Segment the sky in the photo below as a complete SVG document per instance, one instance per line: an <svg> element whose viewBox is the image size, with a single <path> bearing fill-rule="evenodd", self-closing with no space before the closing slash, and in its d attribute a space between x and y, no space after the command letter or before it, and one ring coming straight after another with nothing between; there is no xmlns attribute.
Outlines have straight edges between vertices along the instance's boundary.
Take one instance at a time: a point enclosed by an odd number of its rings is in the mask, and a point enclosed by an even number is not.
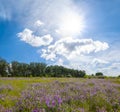
<svg viewBox="0 0 120 112"><path fill-rule="evenodd" d="M75 69L84 70L89 74L93 74L97 72L102 72L108 76L116 76L120 75L120 12L119 14L120 8L120 0L18 0L20 1L12 0L0 0L0 57L4 58L9 62L16 60L16 61L29 63L30 62L43 62L49 65L61 65L66 67Z"/></svg>

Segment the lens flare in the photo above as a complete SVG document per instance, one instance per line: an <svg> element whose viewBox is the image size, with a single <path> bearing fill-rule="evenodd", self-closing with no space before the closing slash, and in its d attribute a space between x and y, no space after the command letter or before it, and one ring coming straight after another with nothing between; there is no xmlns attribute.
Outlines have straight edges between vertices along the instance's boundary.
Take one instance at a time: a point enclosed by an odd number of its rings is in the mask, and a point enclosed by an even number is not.
<svg viewBox="0 0 120 112"><path fill-rule="evenodd" d="M75 12L67 12L69 13L65 13L61 16L61 20L59 24L59 33L61 33L61 35L66 36L71 36L80 34L84 29L85 25L84 19L83 16L81 16Z"/></svg>

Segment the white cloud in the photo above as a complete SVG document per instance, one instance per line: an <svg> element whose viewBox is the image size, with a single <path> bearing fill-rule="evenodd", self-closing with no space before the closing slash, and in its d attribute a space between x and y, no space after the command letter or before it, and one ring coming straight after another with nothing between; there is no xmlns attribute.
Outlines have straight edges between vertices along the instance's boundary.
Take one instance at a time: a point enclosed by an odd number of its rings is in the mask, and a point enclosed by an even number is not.
<svg viewBox="0 0 120 112"><path fill-rule="evenodd" d="M32 33L34 32L29 29L24 29L23 32L21 32L17 34L21 41L23 41L29 44L34 47L46 46L50 44L53 40L53 39L50 34L44 35L40 37L38 36L36 36Z"/></svg>
<svg viewBox="0 0 120 112"><path fill-rule="evenodd" d="M62 65L69 68L80 69L84 70L89 74L95 73L102 70L100 69L106 67L109 63L110 62L99 57L97 57L94 55L101 51L103 51L109 48L109 47L108 43L99 41L95 41L91 39L81 39L73 38L67 37L69 38L63 38L57 41L53 44L48 46L47 48L42 49L41 56L41 57L47 59L45 60L49 60L53 61L53 64Z"/></svg>
<svg viewBox="0 0 120 112"><path fill-rule="evenodd" d="M101 68L100 70L106 75L112 76L116 76L120 75L120 71L119 66L120 66L120 62L112 62L114 63L110 63L110 65L106 67Z"/></svg>
<svg viewBox="0 0 120 112"><path fill-rule="evenodd" d="M38 0L35 1L31 0L19 0L21 1L12 0L8 1L4 0L0 2L0 18L5 19L14 19L15 22L17 22L23 27L29 29L24 29L22 32L18 33L18 38L19 36L20 40L25 42L33 46L34 47L45 46L39 50L42 51L40 54L42 58L44 58L47 60L52 60L52 62L51 63L63 65L67 67L70 67L78 69L84 69L89 73L97 72L98 70L102 71L102 67L107 69L107 70L103 72L107 73L107 72L111 73L113 67L109 67L108 64L120 60L120 58L119 47L114 49L114 50L109 51L111 50L105 50L109 48L108 43L99 41L95 41L91 39L76 39L75 34L78 34L85 31L87 32L86 27L90 26L90 30L93 27L90 25L86 25L88 21L89 18L85 18L86 11L90 11L85 9L88 5L85 8L83 4L79 4L79 8L75 5L73 0L51 0ZM72 38L65 38L66 35L75 37L74 39ZM53 40L53 38L55 43L51 44ZM15 14L15 18L11 16ZM52 34L55 38L51 37ZM58 38L62 36L62 39ZM108 65L109 69L108 71L107 67ZM100 51L105 51L104 52L98 52ZM43 35L41 36L38 35Z"/></svg>
<svg viewBox="0 0 120 112"><path fill-rule="evenodd" d="M92 60L91 61L89 65L91 68L96 69L96 71L101 69L102 68L103 68L109 65L109 62L108 61L96 58L95 58Z"/></svg>
<svg viewBox="0 0 120 112"><path fill-rule="evenodd" d="M112 69L119 69L120 65L120 63L114 63L109 67Z"/></svg>
<svg viewBox="0 0 120 112"><path fill-rule="evenodd" d="M118 46L114 49L112 48L107 52L103 54L101 54L101 58L107 60L107 61L111 61L112 63L112 61L117 62L115 61L120 61L120 53L119 46ZM115 45L114 44L114 46L115 46Z"/></svg>
<svg viewBox="0 0 120 112"><path fill-rule="evenodd" d="M54 64L54 65L65 66L64 63L63 59L59 58Z"/></svg>
<svg viewBox="0 0 120 112"><path fill-rule="evenodd" d="M88 54L93 53L100 52L98 51L103 51L109 48L108 44L104 42L96 41L91 40L93 39L75 39L68 37L69 38L65 38L57 41L52 45L48 46L48 48L47 49L43 49L43 54L40 56L46 59L48 59L48 56L50 60L54 60L56 57L57 56L62 56L69 60L70 60L77 57L79 58L79 56ZM52 58L51 56L52 54Z"/></svg>
<svg viewBox="0 0 120 112"><path fill-rule="evenodd" d="M53 53L51 52L48 56L47 51L46 49L42 49L42 53L41 57L46 58L44 59L48 60L55 61L53 60L57 57L56 56L54 52Z"/></svg>
<svg viewBox="0 0 120 112"><path fill-rule="evenodd" d="M92 64L108 64L109 62L101 59L95 58L94 58L92 62Z"/></svg>
<svg viewBox="0 0 120 112"><path fill-rule="evenodd" d="M11 15L8 9L7 11L4 6L1 4L0 5L0 19L6 20L10 20L11 19Z"/></svg>
<svg viewBox="0 0 120 112"><path fill-rule="evenodd" d="M67 29L66 27L64 32L65 34L66 30L69 31L70 29L70 32L66 34L68 34L74 30L75 28L74 26L78 25L82 26L81 25L82 22L77 23L78 19L79 20L78 16L82 14L83 16L83 11L79 11L83 9L78 9L73 0L38 0L32 1L34 0L22 0L18 1L14 0L6 1L8 0L2 0L4 1L0 1L0 10L2 5L4 8L4 12L8 12L6 13L10 14L11 18L12 19L20 25L25 28L33 29L33 27L38 26L44 25L42 24L45 23L46 25L45 29L50 30L54 30L55 32L55 29L62 30L63 32L64 28L63 27L61 28L62 23L64 23L65 22L61 20L63 20L69 20L69 17L71 17L72 20L75 20L73 21L69 21L71 24L72 25L67 24L69 25ZM68 19L64 19L64 17L67 17L65 11L69 15ZM35 24L33 23L37 20L38 20ZM76 17L75 17L77 14L77 20ZM80 28L78 27L76 27L78 29ZM72 24L73 22L75 25ZM73 29L71 28L74 27ZM78 32L79 30L77 30L77 31ZM1 15L1 11L0 13ZM75 15L73 15L74 13ZM14 16L15 14L15 18ZM85 14L85 11L84 12ZM5 16L6 18L6 15Z"/></svg>
<svg viewBox="0 0 120 112"><path fill-rule="evenodd" d="M40 20L37 20L34 25L38 27L42 26L43 25L45 24Z"/></svg>

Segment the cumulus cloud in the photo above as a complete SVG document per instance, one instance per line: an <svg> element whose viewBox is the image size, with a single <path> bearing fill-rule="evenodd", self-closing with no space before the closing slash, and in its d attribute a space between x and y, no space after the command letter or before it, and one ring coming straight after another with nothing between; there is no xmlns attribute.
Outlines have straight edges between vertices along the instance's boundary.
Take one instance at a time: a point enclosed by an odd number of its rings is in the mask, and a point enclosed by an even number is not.
<svg viewBox="0 0 120 112"><path fill-rule="evenodd" d="M92 64L108 64L109 62L101 59L95 58L94 58L92 62Z"/></svg>
<svg viewBox="0 0 120 112"><path fill-rule="evenodd" d="M17 34L21 41L23 41L29 44L34 47L46 46L50 44L53 40L53 39L50 34L44 35L40 37L33 34L33 30L32 32L31 30L26 28L27 29L22 30L24 31Z"/></svg>
<svg viewBox="0 0 120 112"><path fill-rule="evenodd" d="M70 38L67 38L61 39L57 41L52 45L48 46L48 48L47 49L43 49L42 52L43 54L40 56L48 60L51 59L49 60L54 60L56 57L61 56L65 57L66 59L71 60L71 59L77 57L75 56L87 55L85 54L95 53L101 51L103 51L109 48L108 44L106 42L94 41L91 39L75 39L68 37Z"/></svg>
<svg viewBox="0 0 120 112"><path fill-rule="evenodd" d="M91 60L91 63L90 61L89 65L91 69L91 70L95 71L96 69L96 72L101 71L101 68L103 68L109 65L111 63L105 60L99 58L101 57L97 58L95 58L95 55L93 60Z"/></svg>
<svg viewBox="0 0 120 112"><path fill-rule="evenodd" d="M81 39L73 36L77 36L72 34L76 33L80 36L84 29L86 25L84 26L87 20L84 16L87 12L86 11L86 7L83 7L85 6L79 4L79 8L74 4L74 0L35 0L37 1L29 0L19 0L21 1L12 0L8 1L4 0L0 2L0 18L9 19L14 19L15 22L18 22L23 28L27 28L21 32L17 34L21 41L23 41L29 44L34 47L36 47L45 46L40 49L40 56L45 59L47 60L51 60L52 61L48 61L53 64L64 65L64 66L79 69L85 69L88 73L92 73L97 71L98 69L102 70L102 69L98 67L107 67L102 65L108 65L112 59L113 61L118 60L120 56L119 49L117 51L113 50L109 53L108 50L102 55L103 52L99 52L107 50L109 47L108 43L99 41L100 40L96 41L91 39ZM72 36L75 38L65 38L65 36ZM13 15L17 16L14 18ZM43 35L41 36L38 35ZM52 35L53 37L50 36ZM59 38L62 37L61 39Z"/></svg>

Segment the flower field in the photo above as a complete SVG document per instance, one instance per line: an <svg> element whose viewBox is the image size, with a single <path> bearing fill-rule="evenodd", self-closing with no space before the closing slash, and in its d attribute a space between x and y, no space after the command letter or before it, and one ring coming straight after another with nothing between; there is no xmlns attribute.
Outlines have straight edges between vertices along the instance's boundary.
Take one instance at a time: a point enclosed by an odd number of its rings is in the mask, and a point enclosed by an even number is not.
<svg viewBox="0 0 120 112"><path fill-rule="evenodd" d="M70 78L1 78L0 81L0 112L120 112L120 80L118 79L90 79Z"/></svg>

